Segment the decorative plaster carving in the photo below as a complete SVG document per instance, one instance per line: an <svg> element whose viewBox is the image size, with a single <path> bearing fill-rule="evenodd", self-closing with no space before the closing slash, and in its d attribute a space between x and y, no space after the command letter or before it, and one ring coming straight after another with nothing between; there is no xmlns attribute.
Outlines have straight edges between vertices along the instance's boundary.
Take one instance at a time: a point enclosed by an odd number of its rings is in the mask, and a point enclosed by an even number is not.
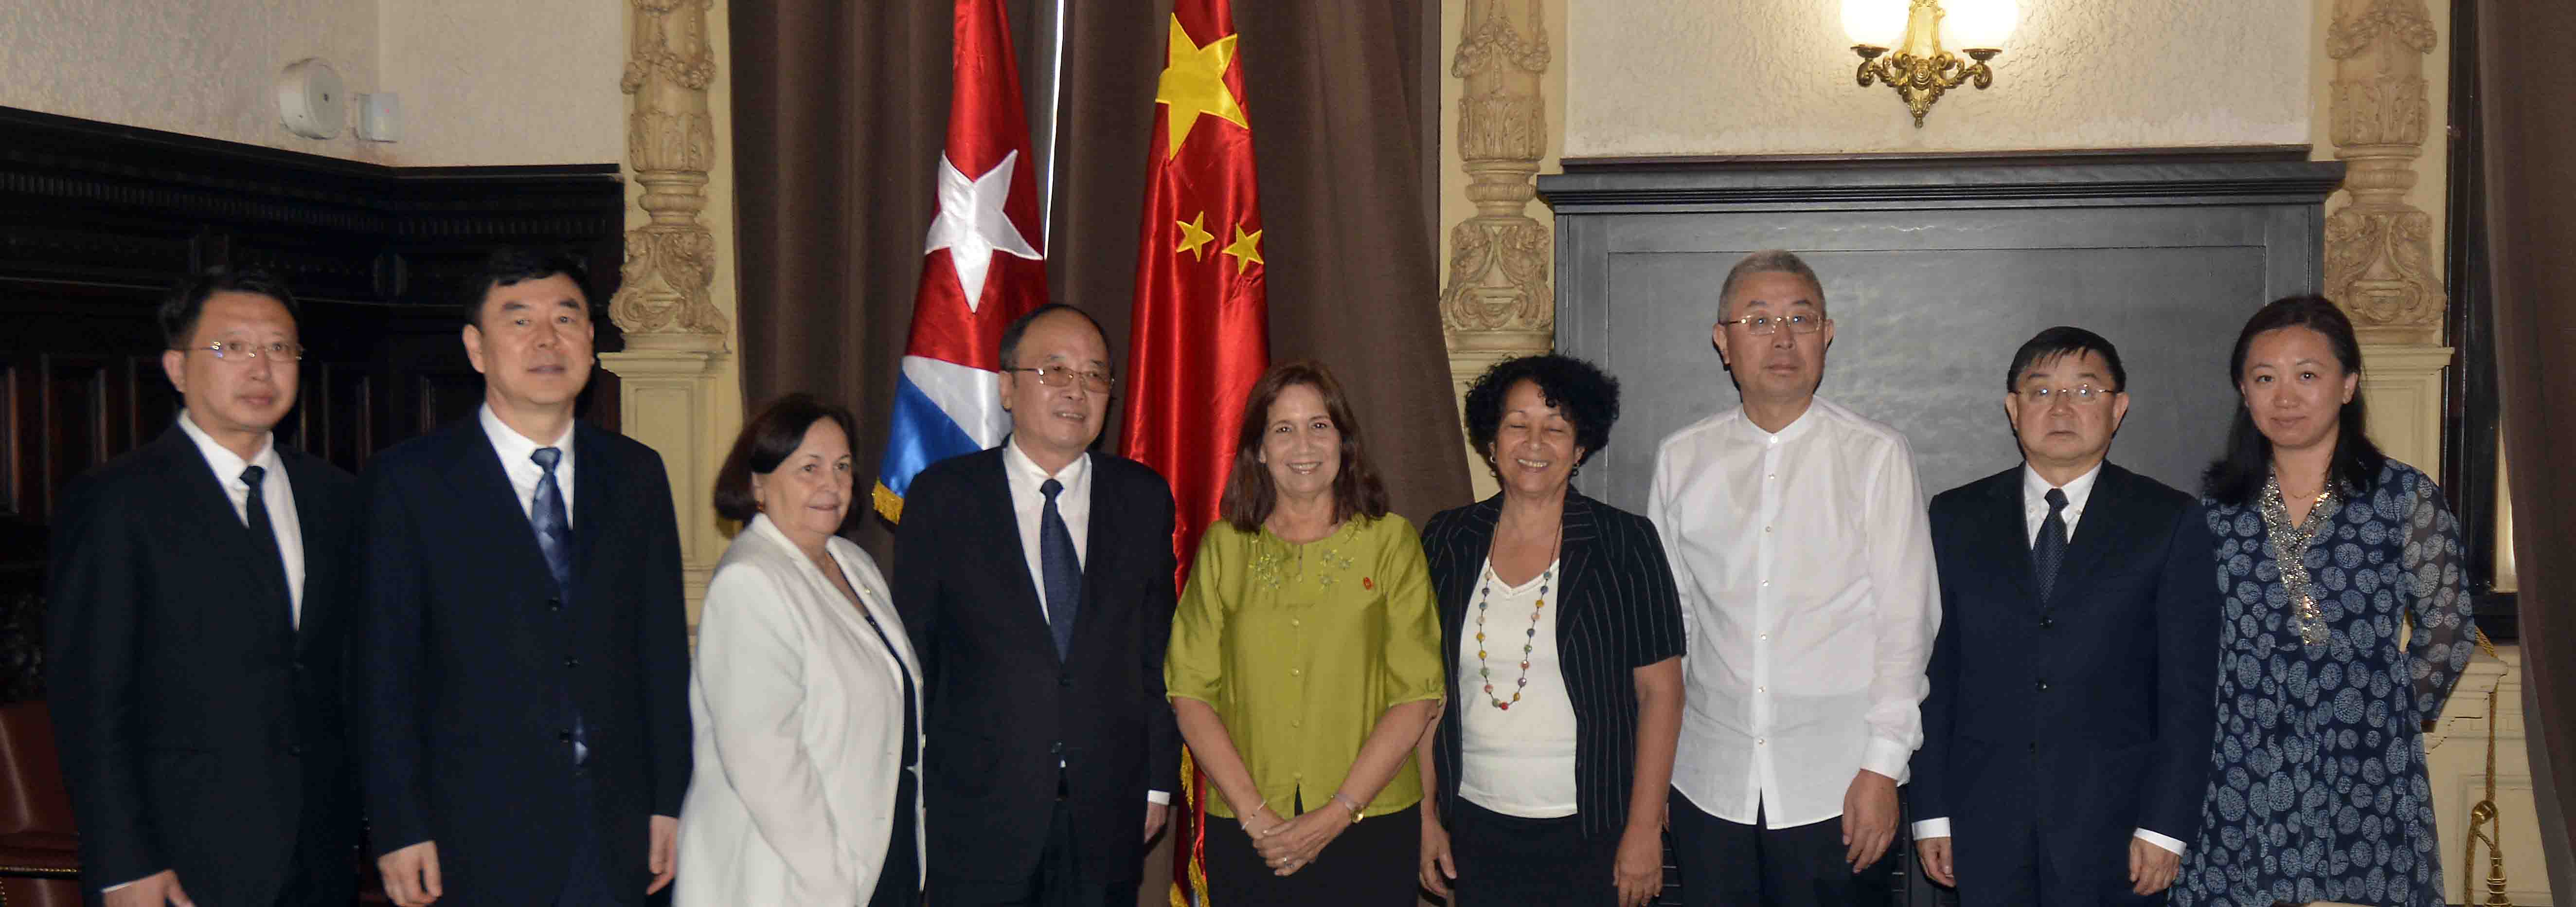
<svg viewBox="0 0 2576 907"><path fill-rule="evenodd" d="M2419 178L2412 168L2427 134L2428 109L2422 61L2438 40L2423 0L2339 0L2327 35L2328 55L2337 62L2331 87L2330 134L2338 158L2349 162L2345 187L2352 201L2329 216L2326 226L2326 294L2344 306L2366 343L2437 344L2445 301L2442 285L2432 273L2431 217L2403 200Z"/></svg>
<svg viewBox="0 0 2576 907"><path fill-rule="evenodd" d="M1456 373L1470 379L1497 355L1542 352L1552 348L1553 296L1550 275L1551 230L1525 213L1535 193L1532 181L1546 152L1548 129L1540 82L1550 63L1542 0L1467 0L1460 43L1450 72L1466 82L1459 108L1457 148L1470 183L1465 192L1479 212L1452 227L1451 273L1440 304Z"/></svg>
<svg viewBox="0 0 2576 907"><path fill-rule="evenodd" d="M720 348L730 322L708 298L716 263L714 238L697 217L707 204L705 192L716 144L707 92L718 70L707 34L707 16L714 0L632 0L633 42L620 86L633 100L628 127L628 157L635 180L644 188L637 205L650 215L648 224L627 232L622 286L610 303L610 314L635 348Z"/></svg>

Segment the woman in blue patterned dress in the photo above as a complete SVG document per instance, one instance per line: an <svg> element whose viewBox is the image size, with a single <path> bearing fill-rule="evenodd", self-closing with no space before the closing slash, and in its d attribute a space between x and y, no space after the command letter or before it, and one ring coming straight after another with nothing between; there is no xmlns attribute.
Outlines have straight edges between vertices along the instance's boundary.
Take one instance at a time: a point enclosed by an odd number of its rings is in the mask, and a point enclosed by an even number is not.
<svg viewBox="0 0 2576 907"><path fill-rule="evenodd" d="M2218 688L2219 732L2198 841L2189 848L2173 904L2262 907L2320 901L2410 907L2443 904L2435 825L2420 736L2421 723L2435 718L2472 652L2472 633L2457 524L2429 476L2382 454L2365 438L2358 343L2347 317L2322 296L2275 300L2250 319L2234 348L2230 368L2242 395L2225 455L2203 476L2224 596Z"/></svg>

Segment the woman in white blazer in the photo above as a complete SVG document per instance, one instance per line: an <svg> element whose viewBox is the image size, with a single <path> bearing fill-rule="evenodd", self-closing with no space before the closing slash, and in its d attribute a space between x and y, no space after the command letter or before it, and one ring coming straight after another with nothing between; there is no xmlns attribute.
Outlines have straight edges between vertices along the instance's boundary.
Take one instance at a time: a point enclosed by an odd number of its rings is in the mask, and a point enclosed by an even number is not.
<svg viewBox="0 0 2576 907"><path fill-rule="evenodd" d="M680 907L918 905L923 880L918 768L921 742L917 664L879 571L861 549L834 534L850 511L853 492L850 414L797 393L773 404L744 429L718 478L714 501L721 514L747 523L715 569L704 604L690 694L695 733L693 779L682 808L676 901Z"/></svg>

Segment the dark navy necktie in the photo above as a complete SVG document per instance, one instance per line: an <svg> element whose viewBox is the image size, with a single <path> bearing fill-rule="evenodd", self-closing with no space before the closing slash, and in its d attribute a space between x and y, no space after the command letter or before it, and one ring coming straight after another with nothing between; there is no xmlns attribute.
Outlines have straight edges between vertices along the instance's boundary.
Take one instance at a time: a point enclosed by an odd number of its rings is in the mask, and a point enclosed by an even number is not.
<svg viewBox="0 0 2576 907"><path fill-rule="evenodd" d="M2040 526L2032 551L2034 578L2043 606L2047 602L2068 548L2067 529L2062 510L2068 505L2068 499L2061 489L2051 488L2044 497L2050 506L2049 513Z"/></svg>
<svg viewBox="0 0 2576 907"><path fill-rule="evenodd" d="M289 627L294 626L293 599L281 549L277 541L273 523L264 501L263 485L266 469L257 465L248 465L239 477L248 487L245 511L246 528L258 560L260 573L271 580L288 605Z"/></svg>
<svg viewBox="0 0 2576 907"><path fill-rule="evenodd" d="M1068 658L1081 589L1081 564L1070 533L1058 507L1058 497L1063 489L1062 483L1050 477L1040 488L1046 499L1040 518L1040 551L1049 626L1060 659Z"/></svg>
<svg viewBox="0 0 2576 907"><path fill-rule="evenodd" d="M543 470L530 506L530 521L556 587L559 600L568 609L574 598L572 534L555 470L563 453L556 447L543 447L532 452L531 457ZM570 736L576 766L587 760L586 728L576 707L566 702L572 725Z"/></svg>

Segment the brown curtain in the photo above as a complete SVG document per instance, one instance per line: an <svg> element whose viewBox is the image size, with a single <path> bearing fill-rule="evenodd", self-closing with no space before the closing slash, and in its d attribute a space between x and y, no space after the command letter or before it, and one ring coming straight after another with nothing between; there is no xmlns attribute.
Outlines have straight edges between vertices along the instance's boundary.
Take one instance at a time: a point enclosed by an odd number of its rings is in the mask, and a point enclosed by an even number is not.
<svg viewBox="0 0 2576 907"><path fill-rule="evenodd" d="M2536 695L2537 711L2527 724L2536 759L2555 782L2542 811L2576 816L2576 667L2576 560L2576 486L2561 480L2550 452L2576 449L2576 322L2576 263L2566 254L2576 240L2576 137L2576 96L2564 91L2561 55L2576 29L2576 5L2550 0L2488 0L2477 9L2489 259L2497 341L2497 369L2504 411L2520 589L2518 599L2525 682ZM2556 839L2543 842L2562 862L2572 845L2561 821ZM2576 894L2560 890L2562 902Z"/></svg>
<svg viewBox="0 0 2576 907"><path fill-rule="evenodd" d="M930 168L943 146L949 90L950 3L848 3L843 0L736 0L730 6L740 294L740 350L748 405L799 389L847 402L862 418L856 446L863 481L873 477L920 266L922 238L935 208ZM1418 521L1470 497L1436 305L1437 286L1422 123L1438 87L1424 82L1434 0L1293 0L1237 6L1250 109L1258 142L1274 359L1322 359L1353 387L1355 409L1399 511ZM1125 356L1146 153L1170 0L1067 2L1053 222L1047 246L1052 299L1082 307L1104 324L1114 353ZM1050 4L1008 2L1025 85L1041 67L1033 22ZM851 533L882 556L885 527L872 518Z"/></svg>
<svg viewBox="0 0 2576 907"><path fill-rule="evenodd" d="M826 0L735 0L729 5L738 229L739 347L746 405L755 408L784 393L803 390L850 407L860 416L854 450L862 486L873 481L909 324L927 229L936 210L932 168L943 151L950 93L953 9L948 3ZM1032 0L1008 0L1016 48L1026 73L1032 45ZM882 520L854 519L850 533L881 559L889 554L889 536Z"/></svg>
<svg viewBox="0 0 2576 907"><path fill-rule="evenodd" d="M1461 429L1450 383L1440 322L1428 168L1419 126L1436 100L1437 85L1424 82L1425 25L1434 0L1277 0L1234 5L1259 174L1273 361L1308 357L1324 362L1351 389L1353 408L1398 511L1417 522L1470 499ZM1112 347L1124 355L1154 90L1161 68L1171 0L1102 0L1068 5L1064 101L1050 276L1054 298L1085 307L1111 331Z"/></svg>

